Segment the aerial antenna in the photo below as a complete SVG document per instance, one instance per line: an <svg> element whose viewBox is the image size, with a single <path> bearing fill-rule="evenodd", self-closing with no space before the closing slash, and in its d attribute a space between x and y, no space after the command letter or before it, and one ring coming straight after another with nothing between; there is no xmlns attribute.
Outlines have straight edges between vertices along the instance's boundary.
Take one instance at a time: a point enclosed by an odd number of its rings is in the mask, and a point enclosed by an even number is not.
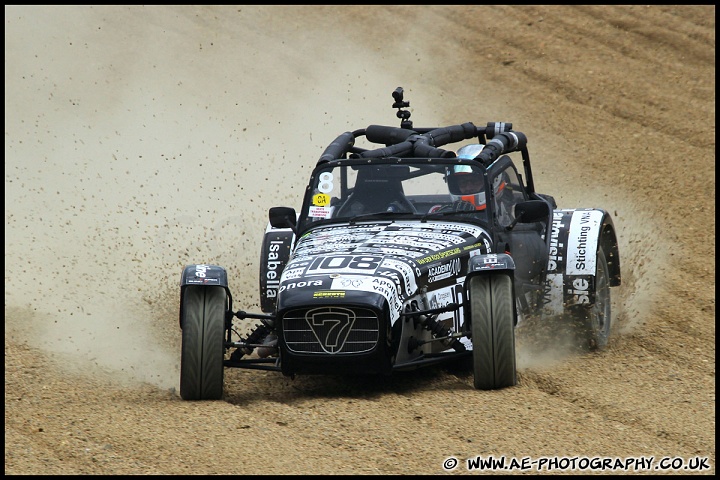
<svg viewBox="0 0 720 480"><path fill-rule="evenodd" d="M403 101L404 91L402 87L397 87L392 94L395 101L392 106L392 108L398 108L397 117L401 119L401 128L406 129L412 129L412 121L410 120L411 112L407 110L403 110L402 108L410 106L409 101Z"/></svg>

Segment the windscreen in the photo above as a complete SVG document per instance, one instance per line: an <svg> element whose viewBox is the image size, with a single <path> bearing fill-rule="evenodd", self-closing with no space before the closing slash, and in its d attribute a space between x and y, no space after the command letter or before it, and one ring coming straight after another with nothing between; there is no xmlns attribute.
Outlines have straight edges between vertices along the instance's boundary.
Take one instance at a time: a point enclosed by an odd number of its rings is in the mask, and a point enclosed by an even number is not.
<svg viewBox="0 0 720 480"><path fill-rule="evenodd" d="M443 213L458 209L476 214L480 218L484 212L484 177L482 168L471 165L416 163L369 163L333 165L314 171L300 221L311 222L350 219L369 217L378 218L398 216L421 217L427 214Z"/></svg>

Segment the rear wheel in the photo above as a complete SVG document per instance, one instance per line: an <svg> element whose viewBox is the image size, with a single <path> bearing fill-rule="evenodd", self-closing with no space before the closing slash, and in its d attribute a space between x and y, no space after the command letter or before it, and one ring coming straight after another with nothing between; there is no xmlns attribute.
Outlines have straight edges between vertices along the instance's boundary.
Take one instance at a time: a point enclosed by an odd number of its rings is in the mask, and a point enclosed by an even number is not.
<svg viewBox="0 0 720 480"><path fill-rule="evenodd" d="M504 274L485 274L470 278L471 329L472 333L474 385L477 389L490 390L516 385L516 369L514 324L515 320L514 307L514 299L511 276Z"/></svg>
<svg viewBox="0 0 720 480"><path fill-rule="evenodd" d="M227 298L225 290L221 287L187 286L183 294L183 299L181 323L182 329L182 342L180 382L180 395L185 400L214 400L222 398L224 374L224 329Z"/></svg>
<svg viewBox="0 0 720 480"><path fill-rule="evenodd" d="M576 306L573 314L579 327L580 341L583 347L591 351L601 349L607 346L610 334L611 322L611 297L609 281L609 269L604 251L601 246L597 252L595 286L595 302L590 306Z"/></svg>

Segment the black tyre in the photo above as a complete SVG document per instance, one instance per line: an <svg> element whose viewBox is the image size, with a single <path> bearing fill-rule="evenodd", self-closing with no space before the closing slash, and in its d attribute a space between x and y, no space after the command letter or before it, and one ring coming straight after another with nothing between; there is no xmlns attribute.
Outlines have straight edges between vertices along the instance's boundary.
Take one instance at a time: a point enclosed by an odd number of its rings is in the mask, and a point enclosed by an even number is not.
<svg viewBox="0 0 720 480"><path fill-rule="evenodd" d="M504 274L472 276L470 284L471 326L472 335L474 384L476 389L488 390L504 388L516 385L516 364L514 326L515 320L514 299L511 276Z"/></svg>
<svg viewBox="0 0 720 480"><path fill-rule="evenodd" d="M224 334L225 314L227 306L227 296L225 290L221 287L189 286L184 290L181 321L182 331L182 342L180 382L180 396L185 400L216 400L221 398L223 393L224 369Z"/></svg>
<svg viewBox="0 0 720 480"><path fill-rule="evenodd" d="M573 315L579 328L581 346L585 349L592 351L602 349L607 346L610 334L611 324L611 297L609 281L609 269L604 251L602 247L597 250L595 292L595 303L588 307L582 306L574 307Z"/></svg>

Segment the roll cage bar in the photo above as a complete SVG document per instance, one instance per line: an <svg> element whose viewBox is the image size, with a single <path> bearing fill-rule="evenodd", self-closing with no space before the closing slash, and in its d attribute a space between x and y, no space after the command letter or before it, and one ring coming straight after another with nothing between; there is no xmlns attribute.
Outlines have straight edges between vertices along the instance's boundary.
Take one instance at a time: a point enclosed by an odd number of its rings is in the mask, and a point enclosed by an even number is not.
<svg viewBox="0 0 720 480"><path fill-rule="evenodd" d="M394 101L392 108L398 108L397 117L401 119L401 127L371 125L366 128L343 133L327 146L315 166L319 166L331 160L351 158L377 158L392 157L415 158L456 158L455 152L439 148L447 144L477 138L485 147L475 160L486 169L503 154L520 151L522 155L527 193L535 193L526 137L523 133L512 130L512 123L500 122L488 122L486 127L477 127L471 122L444 127L414 128L410 118L411 112L402 109L409 106L409 102L403 100L404 92L402 87L398 87L392 94ZM370 143L386 145L380 148L368 149L355 146L355 140L360 137L365 137Z"/></svg>

